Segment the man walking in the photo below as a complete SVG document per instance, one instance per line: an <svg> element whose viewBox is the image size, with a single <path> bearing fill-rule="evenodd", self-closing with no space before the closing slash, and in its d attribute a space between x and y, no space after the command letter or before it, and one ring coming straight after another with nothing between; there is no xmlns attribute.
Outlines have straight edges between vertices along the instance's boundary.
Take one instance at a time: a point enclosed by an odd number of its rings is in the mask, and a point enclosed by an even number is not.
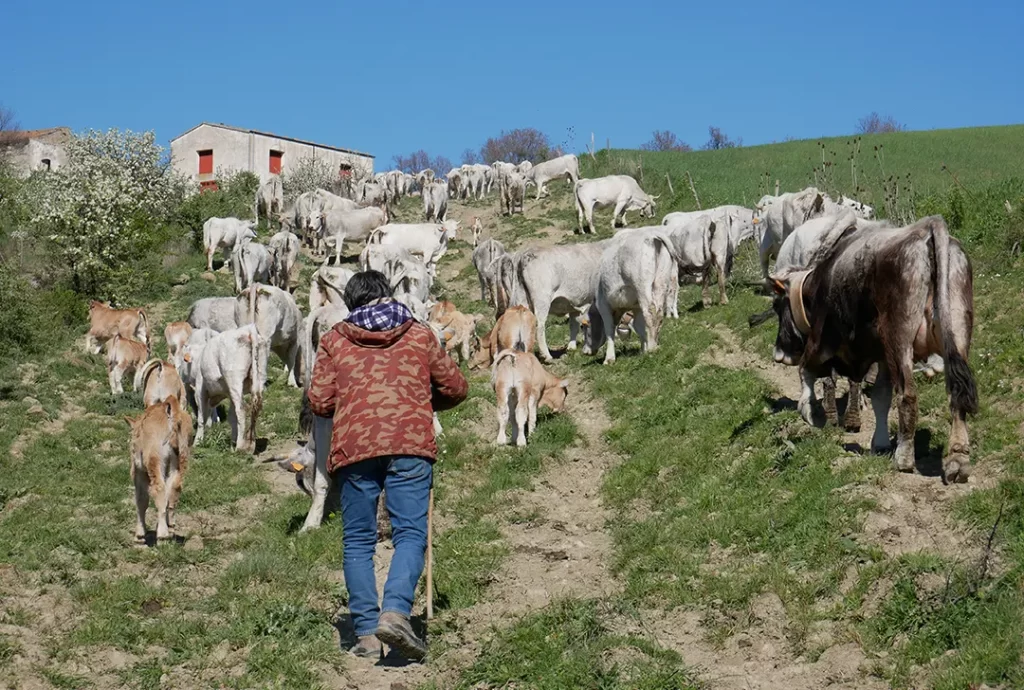
<svg viewBox="0 0 1024 690"><path fill-rule="evenodd" d="M341 508L343 523L343 566L357 643L352 652L361 657L380 658L383 642L412 659L424 659L427 645L414 634L409 621L416 585L423 571L426 546L428 502L437 450L433 425L433 412L454 407L465 399L469 384L429 327L415 321L406 306L394 300L386 277L376 270L355 274L345 287L344 300L351 314L321 339L308 393L312 413L334 419L328 469L341 484ZM391 522L394 552L381 603L379 607L373 562L377 538L377 504L382 488Z"/></svg>

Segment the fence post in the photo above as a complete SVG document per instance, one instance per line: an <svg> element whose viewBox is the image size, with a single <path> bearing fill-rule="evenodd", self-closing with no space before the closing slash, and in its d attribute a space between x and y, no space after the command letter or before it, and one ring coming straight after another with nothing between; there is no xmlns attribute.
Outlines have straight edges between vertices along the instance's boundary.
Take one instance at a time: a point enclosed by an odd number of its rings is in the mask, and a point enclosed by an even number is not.
<svg viewBox="0 0 1024 690"><path fill-rule="evenodd" d="M690 188L696 203L698 210L702 210L701 204L698 197L693 180L691 173L687 169L686 173L689 183Z"/></svg>
<svg viewBox="0 0 1024 690"><path fill-rule="evenodd" d="M780 187L780 183L779 179L776 179L775 184L775 197L779 196Z"/></svg>
<svg viewBox="0 0 1024 690"><path fill-rule="evenodd" d="M672 183L670 177L668 173L666 173L666 179L670 192L670 193L674 198L674 191Z"/></svg>

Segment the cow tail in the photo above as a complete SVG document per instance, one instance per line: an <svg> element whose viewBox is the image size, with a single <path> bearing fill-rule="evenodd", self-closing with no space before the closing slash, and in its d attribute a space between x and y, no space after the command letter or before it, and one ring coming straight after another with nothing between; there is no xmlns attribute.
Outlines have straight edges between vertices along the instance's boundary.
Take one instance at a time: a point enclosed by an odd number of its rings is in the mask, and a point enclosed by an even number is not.
<svg viewBox="0 0 1024 690"><path fill-rule="evenodd" d="M256 438L256 424L263 405L263 381L259 364L259 346L261 337L255 323L252 326L253 330L250 336L250 347L251 361L250 366L251 388L251 399L246 422L246 435L245 442L248 448L255 448Z"/></svg>
<svg viewBox="0 0 1024 690"><path fill-rule="evenodd" d="M112 366L116 361L116 356L117 346L121 338L120 333L115 333L113 337L107 342L107 360L108 366Z"/></svg>
<svg viewBox="0 0 1024 690"><path fill-rule="evenodd" d="M518 383L516 379L515 371L516 369L515 365L517 356L514 350L507 349L500 352L495 356L493 365L492 366L492 371L491 382L493 387L497 383L498 370L501 364L507 359L512 359L513 383L513 387L516 387Z"/></svg>
<svg viewBox="0 0 1024 690"><path fill-rule="evenodd" d="M160 359L151 359L136 371L134 381L134 386L135 390L142 391L148 377L152 370L156 368L162 369L162 363Z"/></svg>
<svg viewBox="0 0 1024 690"><path fill-rule="evenodd" d="M949 256L950 252L950 237L944 220L940 216L931 217L931 232L936 261L936 277L935 292L941 325L946 387L950 398L951 411L962 416L977 413L979 405L975 378L963 353L957 349L954 334L954 328L957 324L953 322L950 286Z"/></svg>
<svg viewBox="0 0 1024 690"><path fill-rule="evenodd" d="M183 403L181 399L168 400L168 408L170 415L170 428L177 445L178 467L179 477L183 475L187 469L190 461L192 424L187 412L182 408Z"/></svg>

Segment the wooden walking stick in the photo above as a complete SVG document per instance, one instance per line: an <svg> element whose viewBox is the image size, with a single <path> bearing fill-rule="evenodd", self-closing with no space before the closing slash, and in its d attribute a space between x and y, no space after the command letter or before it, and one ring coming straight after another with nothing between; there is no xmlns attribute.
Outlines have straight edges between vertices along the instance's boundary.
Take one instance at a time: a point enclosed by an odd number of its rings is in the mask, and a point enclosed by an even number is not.
<svg viewBox="0 0 1024 690"><path fill-rule="evenodd" d="M429 495L427 522L426 570L426 616L427 620L433 619L433 558L432 551L434 490L432 486Z"/></svg>

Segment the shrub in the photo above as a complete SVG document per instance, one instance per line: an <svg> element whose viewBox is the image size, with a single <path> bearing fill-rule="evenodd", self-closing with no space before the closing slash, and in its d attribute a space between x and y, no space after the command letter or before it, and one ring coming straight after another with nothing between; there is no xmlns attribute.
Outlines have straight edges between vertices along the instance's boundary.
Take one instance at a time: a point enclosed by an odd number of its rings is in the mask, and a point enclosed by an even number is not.
<svg viewBox="0 0 1024 690"><path fill-rule="evenodd" d="M32 205L33 221L51 244L56 258L65 269L76 292L115 300L125 295L125 279L144 252L153 250L160 224L181 201L187 190L186 184L172 173L153 132L137 133L112 129L106 132L91 131L73 136L66 146L66 165L41 177Z"/></svg>

